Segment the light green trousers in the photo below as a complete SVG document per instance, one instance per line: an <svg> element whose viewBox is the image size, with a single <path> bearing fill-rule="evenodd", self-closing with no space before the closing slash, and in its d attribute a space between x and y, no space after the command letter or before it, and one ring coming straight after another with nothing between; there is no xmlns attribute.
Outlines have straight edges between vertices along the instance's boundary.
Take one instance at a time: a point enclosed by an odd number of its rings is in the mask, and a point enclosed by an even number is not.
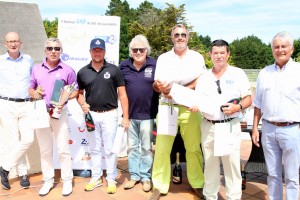
<svg viewBox="0 0 300 200"><path fill-rule="evenodd" d="M178 124L180 127L180 131L184 144L186 151L186 158L187 174L188 180L192 188L203 188L204 184L203 165L203 161L201 149L200 150L201 132L200 126L201 118L200 113L196 113L188 111L185 107L176 105L173 106L179 108L178 119ZM170 184L171 170L170 155L175 136L163 135L157 135L156 140L155 152L154 159L152 175L153 187L159 190L162 194L167 194L169 189ZM158 118L158 123L165 123L159 121Z"/></svg>

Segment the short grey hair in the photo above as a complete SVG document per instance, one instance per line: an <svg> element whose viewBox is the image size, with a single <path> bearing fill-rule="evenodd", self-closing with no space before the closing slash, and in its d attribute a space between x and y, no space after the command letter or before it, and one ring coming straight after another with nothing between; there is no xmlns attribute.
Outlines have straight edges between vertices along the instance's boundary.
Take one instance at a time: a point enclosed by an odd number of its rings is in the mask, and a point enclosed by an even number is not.
<svg viewBox="0 0 300 200"><path fill-rule="evenodd" d="M59 43L59 44L61 48L62 51L62 42L57 38L49 38L45 41L44 48L46 48L47 47L49 42L55 42Z"/></svg>
<svg viewBox="0 0 300 200"><path fill-rule="evenodd" d="M132 57L131 55L132 53L132 46L137 43L141 43L144 44L147 49L147 56L149 56L151 52L151 48L147 39L144 35L138 34L140 35L137 35L133 38L129 44L129 56Z"/></svg>
<svg viewBox="0 0 300 200"><path fill-rule="evenodd" d="M281 38L279 39L287 40L291 46L293 46L293 42L294 42L292 35L290 33L283 31L284 32L280 32L275 35L272 40L271 47L273 47L273 43L276 38Z"/></svg>
<svg viewBox="0 0 300 200"><path fill-rule="evenodd" d="M185 25L181 24L176 24L176 25L172 27L171 34L172 37L174 34L174 30L177 28L182 28L186 30L187 34L187 36L189 36L189 32Z"/></svg>

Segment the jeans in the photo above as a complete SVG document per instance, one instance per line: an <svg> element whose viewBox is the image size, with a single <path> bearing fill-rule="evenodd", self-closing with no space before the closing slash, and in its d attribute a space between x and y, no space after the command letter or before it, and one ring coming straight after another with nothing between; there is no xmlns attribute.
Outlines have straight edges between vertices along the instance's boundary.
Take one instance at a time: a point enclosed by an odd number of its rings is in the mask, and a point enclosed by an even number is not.
<svg viewBox="0 0 300 200"><path fill-rule="evenodd" d="M128 136L127 140L128 146L128 162L130 177L131 180L135 180L148 181L151 179L151 168L153 161L153 156L151 143L152 139L152 134L154 119L143 120L139 120L131 119L130 124L128 131ZM141 146L141 151L140 149Z"/></svg>

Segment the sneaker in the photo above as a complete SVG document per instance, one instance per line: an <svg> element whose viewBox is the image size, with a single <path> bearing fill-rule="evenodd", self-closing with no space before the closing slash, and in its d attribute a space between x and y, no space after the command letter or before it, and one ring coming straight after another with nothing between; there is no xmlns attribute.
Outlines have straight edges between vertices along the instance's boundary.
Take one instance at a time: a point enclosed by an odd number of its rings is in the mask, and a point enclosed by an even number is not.
<svg viewBox="0 0 300 200"><path fill-rule="evenodd" d="M149 199L150 200L159 200L162 195L163 195L159 190L155 189L154 189Z"/></svg>
<svg viewBox="0 0 300 200"><path fill-rule="evenodd" d="M130 180L124 185L124 189L127 190L127 189L131 189L139 182L136 180L132 180L134 179Z"/></svg>
<svg viewBox="0 0 300 200"><path fill-rule="evenodd" d="M206 198L204 196L203 193L203 188L193 188L194 192L198 198L199 197L201 200Z"/></svg>
<svg viewBox="0 0 300 200"><path fill-rule="evenodd" d="M112 194L116 193L116 182L114 181L108 181L107 192L108 194Z"/></svg>
<svg viewBox="0 0 300 200"><path fill-rule="evenodd" d="M6 190L7 190L11 189L8 179L9 171L4 170L1 166L0 168L0 172L1 180L2 188Z"/></svg>
<svg viewBox="0 0 300 200"><path fill-rule="evenodd" d="M20 177L20 184L22 187L27 189L28 187L29 189L30 183L27 175L24 175Z"/></svg>
<svg viewBox="0 0 300 200"><path fill-rule="evenodd" d="M143 181L142 184L143 184L142 189L144 192L148 192L152 189L152 185L150 181L149 180L147 181Z"/></svg>
<svg viewBox="0 0 300 200"><path fill-rule="evenodd" d="M42 196L46 196L50 191L53 187L54 185L52 182L48 181L44 183L42 187L39 191L39 195Z"/></svg>
<svg viewBox="0 0 300 200"><path fill-rule="evenodd" d="M62 194L63 196L67 196L71 194L72 192L72 181L65 181L63 184Z"/></svg>
<svg viewBox="0 0 300 200"><path fill-rule="evenodd" d="M99 180L95 180L91 179L89 183L85 186L85 191L92 191L97 187L103 186L102 185L102 180L101 179Z"/></svg>

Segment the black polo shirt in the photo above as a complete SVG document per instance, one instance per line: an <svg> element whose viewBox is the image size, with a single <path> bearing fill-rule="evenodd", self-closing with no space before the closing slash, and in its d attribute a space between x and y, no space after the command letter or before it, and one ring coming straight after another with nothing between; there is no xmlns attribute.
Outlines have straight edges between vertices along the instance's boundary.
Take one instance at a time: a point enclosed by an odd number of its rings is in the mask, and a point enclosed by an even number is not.
<svg viewBox="0 0 300 200"><path fill-rule="evenodd" d="M152 87L154 80L155 69L156 63L156 59L147 56L146 61L142 67L138 71L133 65L133 59L129 58L125 60L120 63L120 69L124 77L126 90L129 102L129 118L132 119L144 120L149 119L155 119L158 109L159 93L155 92Z"/></svg>
<svg viewBox="0 0 300 200"><path fill-rule="evenodd" d="M104 59L104 64L100 71L98 72L92 67L91 62L87 65L79 70L77 74L77 79L79 90L85 90L85 95L86 101L90 106L90 110L102 110L100 111L110 110L118 107L118 99L117 88L121 86L126 86L121 72L119 68L112 64L108 63Z"/></svg>

